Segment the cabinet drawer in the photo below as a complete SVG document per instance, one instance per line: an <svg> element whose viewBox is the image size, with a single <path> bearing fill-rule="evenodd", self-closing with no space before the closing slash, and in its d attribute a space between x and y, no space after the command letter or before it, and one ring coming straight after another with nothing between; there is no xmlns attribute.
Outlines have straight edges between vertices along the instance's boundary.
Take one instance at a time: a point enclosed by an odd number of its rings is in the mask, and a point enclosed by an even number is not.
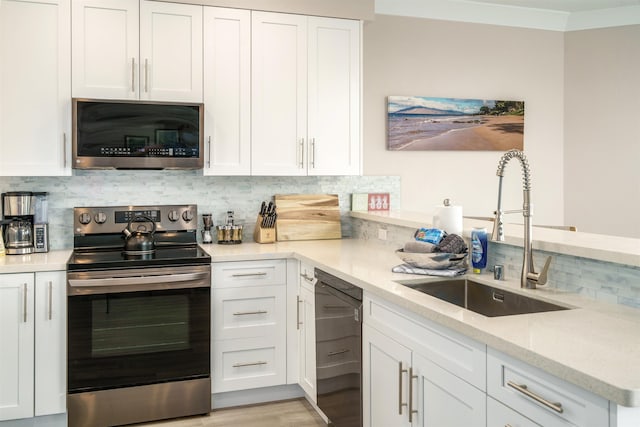
<svg viewBox="0 0 640 427"><path fill-rule="evenodd" d="M275 336L280 330L285 331L286 305L286 286L261 286L259 287L233 288L215 288L212 293L212 332L214 340L218 340L267 336Z"/></svg>
<svg viewBox="0 0 640 427"><path fill-rule="evenodd" d="M504 426L515 427L541 427L540 425L532 421L497 401L490 397L487 397L487 427L500 427Z"/></svg>
<svg viewBox="0 0 640 427"><path fill-rule="evenodd" d="M482 390L486 390L486 346L463 335L422 318L418 315L391 304L366 295L364 299L363 317L365 324L369 324L387 335L392 336L401 343L423 355L444 369Z"/></svg>
<svg viewBox="0 0 640 427"><path fill-rule="evenodd" d="M265 261L249 261L233 262L213 263L212 272L212 287L215 288L270 285L279 285L286 284L286 260L267 260Z"/></svg>
<svg viewBox="0 0 640 427"><path fill-rule="evenodd" d="M286 380L286 342L278 342L268 338L219 341L214 341L212 352L213 356L212 371L212 392L216 393L285 384Z"/></svg>
<svg viewBox="0 0 640 427"><path fill-rule="evenodd" d="M608 401L587 391L490 348L487 355L487 390L489 395L511 408L543 426L565 426L596 427L607 426L609 422L608 415Z"/></svg>

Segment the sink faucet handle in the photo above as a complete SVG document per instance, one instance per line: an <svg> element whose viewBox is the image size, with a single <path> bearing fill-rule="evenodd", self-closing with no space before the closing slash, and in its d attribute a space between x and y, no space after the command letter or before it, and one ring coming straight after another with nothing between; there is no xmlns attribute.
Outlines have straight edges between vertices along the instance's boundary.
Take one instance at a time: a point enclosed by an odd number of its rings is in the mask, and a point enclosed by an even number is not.
<svg viewBox="0 0 640 427"><path fill-rule="evenodd" d="M551 256L548 256L542 269L540 273L539 274L538 281L537 285L543 285L547 284L548 272L552 258Z"/></svg>

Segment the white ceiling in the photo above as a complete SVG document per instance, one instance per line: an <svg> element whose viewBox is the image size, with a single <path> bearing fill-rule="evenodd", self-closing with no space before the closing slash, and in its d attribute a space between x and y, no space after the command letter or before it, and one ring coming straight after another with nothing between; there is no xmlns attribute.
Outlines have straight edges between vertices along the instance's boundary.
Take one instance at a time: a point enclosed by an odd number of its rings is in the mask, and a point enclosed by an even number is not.
<svg viewBox="0 0 640 427"><path fill-rule="evenodd" d="M469 0L469 3L484 3L520 7L536 9L551 10L569 12L580 12L640 5L640 0Z"/></svg>

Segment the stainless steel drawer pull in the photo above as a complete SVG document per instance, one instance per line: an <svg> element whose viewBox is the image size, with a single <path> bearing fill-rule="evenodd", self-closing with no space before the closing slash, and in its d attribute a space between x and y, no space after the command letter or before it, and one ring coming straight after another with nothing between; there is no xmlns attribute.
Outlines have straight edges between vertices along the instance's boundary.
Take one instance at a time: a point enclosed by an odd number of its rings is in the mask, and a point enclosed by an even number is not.
<svg viewBox="0 0 640 427"><path fill-rule="evenodd" d="M236 312L232 314L235 316L253 315L266 314L269 312L265 310L257 310L259 311L241 312Z"/></svg>
<svg viewBox="0 0 640 427"><path fill-rule="evenodd" d="M27 288L27 283L24 283L23 286L23 322L26 323L28 315L27 314L28 305Z"/></svg>
<svg viewBox="0 0 640 427"><path fill-rule="evenodd" d="M551 402L544 398L536 394L529 390L527 386L523 384L517 384L509 380L506 384L510 387L532 399L541 404L553 410L558 413L563 413L562 404L557 402Z"/></svg>
<svg viewBox="0 0 640 427"><path fill-rule="evenodd" d="M311 167L314 168L315 168L315 138L312 138L311 141L311 147L309 151L310 151L311 161Z"/></svg>
<svg viewBox="0 0 640 427"><path fill-rule="evenodd" d="M346 353L350 351L350 349L343 349L341 350L329 352L328 351L327 356L333 356Z"/></svg>
<svg viewBox="0 0 640 427"><path fill-rule="evenodd" d="M48 320L52 320L52 306L53 290L52 281L49 281L48 284L49 297L48 300Z"/></svg>
<svg viewBox="0 0 640 427"><path fill-rule="evenodd" d="M303 302L300 298L299 294L295 297L297 298L296 313L296 327L298 331L302 322L300 322L300 303Z"/></svg>
<svg viewBox="0 0 640 427"><path fill-rule="evenodd" d="M135 58L132 58L131 73L131 92L135 92Z"/></svg>
<svg viewBox="0 0 640 427"><path fill-rule="evenodd" d="M313 276L308 276L305 271L305 273L300 274L300 276L304 279L309 282L312 282L314 278Z"/></svg>
<svg viewBox="0 0 640 427"><path fill-rule="evenodd" d="M231 277L258 277L265 276L268 274L265 272L260 272L256 273L242 273L232 274Z"/></svg>
<svg viewBox="0 0 640 427"><path fill-rule="evenodd" d="M418 378L418 376L417 375L413 375L413 367L409 368L409 397L408 401L409 405L409 422L411 425L413 418L413 414L417 414L418 412L419 411L413 409L413 380Z"/></svg>
<svg viewBox="0 0 640 427"><path fill-rule="evenodd" d="M399 390L398 398L399 396L398 407L399 415L402 415L402 411L403 407L407 406L407 403L403 403L402 401L403 379L403 373L407 373L408 371L402 367L402 362L399 362L398 367L398 379L399 385L398 392Z"/></svg>
<svg viewBox="0 0 640 427"><path fill-rule="evenodd" d="M63 168L66 168L67 164L67 149L66 136L66 132L63 132Z"/></svg>
<svg viewBox="0 0 640 427"><path fill-rule="evenodd" d="M239 363L232 365L232 367L237 368L241 367L256 366L261 365L265 365L269 362L263 361L260 361L256 362Z"/></svg>
<svg viewBox="0 0 640 427"><path fill-rule="evenodd" d="M148 81L149 77L148 72L148 59L145 59L145 92L148 92Z"/></svg>

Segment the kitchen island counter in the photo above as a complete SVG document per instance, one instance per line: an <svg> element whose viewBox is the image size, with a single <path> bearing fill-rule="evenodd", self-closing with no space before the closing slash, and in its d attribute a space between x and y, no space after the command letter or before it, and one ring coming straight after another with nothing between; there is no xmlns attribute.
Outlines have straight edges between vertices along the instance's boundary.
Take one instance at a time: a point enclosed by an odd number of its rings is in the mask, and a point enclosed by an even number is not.
<svg viewBox="0 0 640 427"><path fill-rule="evenodd" d="M548 287L531 290L520 289L518 279L495 282L491 274L473 275L474 279L490 285L574 308L560 311L490 318L459 307L401 285L396 281L427 277L391 272L392 267L402 263L391 248L360 240L338 240L285 242L262 245L248 242L236 246L214 245L203 246L212 256L212 262L251 260L274 258L297 258L359 286L364 290L465 335L623 406L640 407L640 370L631 368L640 365L640 310L625 306L591 300L573 293L558 291ZM553 276L548 280L553 287Z"/></svg>
<svg viewBox="0 0 640 427"><path fill-rule="evenodd" d="M517 278L496 282L490 274L472 276L478 281L500 288L571 307L571 310L489 318L403 286L396 281L427 277L390 272L392 267L401 263L392 248L363 240L343 239L335 240L280 242L269 244L245 243L238 245L201 245L216 262L293 258L306 262L359 286L364 290L469 337L623 406L640 407L640 370L634 368L640 365L640 310L625 306L592 300L573 293L553 290L553 277L549 278L550 287L527 290L521 289ZM26 272L64 270L71 251L53 251L48 253L23 256L6 256L0 258L0 274Z"/></svg>

